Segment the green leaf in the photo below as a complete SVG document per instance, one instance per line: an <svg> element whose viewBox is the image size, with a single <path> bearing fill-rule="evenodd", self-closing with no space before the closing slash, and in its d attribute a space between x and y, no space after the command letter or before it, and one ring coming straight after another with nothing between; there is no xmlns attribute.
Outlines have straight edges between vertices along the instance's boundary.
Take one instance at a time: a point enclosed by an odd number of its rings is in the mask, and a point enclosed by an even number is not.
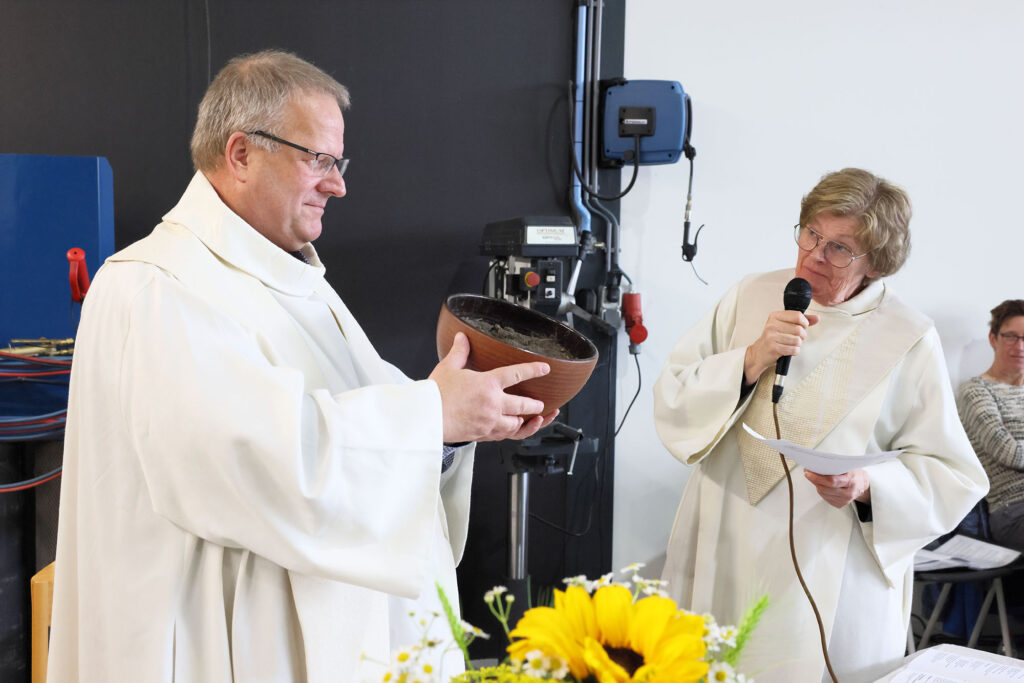
<svg viewBox="0 0 1024 683"><path fill-rule="evenodd" d="M752 634L769 603L768 595L764 594L748 609L737 628L736 645L722 660L735 668L746 643Z"/></svg>
<svg viewBox="0 0 1024 683"><path fill-rule="evenodd" d="M453 637L464 656L466 667L467 669L471 668L470 658L467 645L466 635L462 627L460 619L456 616L444 591L439 582L435 583L438 594Z"/></svg>

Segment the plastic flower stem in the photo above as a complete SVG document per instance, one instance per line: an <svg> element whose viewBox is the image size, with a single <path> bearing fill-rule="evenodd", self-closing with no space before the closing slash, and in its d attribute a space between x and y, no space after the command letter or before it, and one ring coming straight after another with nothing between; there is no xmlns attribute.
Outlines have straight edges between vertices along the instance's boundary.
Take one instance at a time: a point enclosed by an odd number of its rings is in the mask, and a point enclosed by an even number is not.
<svg viewBox="0 0 1024 683"><path fill-rule="evenodd" d="M465 664L467 669L471 668L471 664L467 646L465 633L458 618L455 614L443 589L439 583L436 583L436 588L446 617L454 639L462 652L465 660Z"/></svg>
<svg viewBox="0 0 1024 683"><path fill-rule="evenodd" d="M769 604L769 599L767 594L760 597L745 613L738 627L735 640L736 644L722 660L731 666L736 667L743 648L749 638L756 627L761 617Z"/></svg>

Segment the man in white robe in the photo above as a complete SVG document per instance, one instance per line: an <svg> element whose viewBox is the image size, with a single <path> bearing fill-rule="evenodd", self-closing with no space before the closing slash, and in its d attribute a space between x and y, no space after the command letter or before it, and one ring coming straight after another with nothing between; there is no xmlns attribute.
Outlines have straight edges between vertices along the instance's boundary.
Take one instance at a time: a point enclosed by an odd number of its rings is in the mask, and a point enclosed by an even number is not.
<svg viewBox="0 0 1024 683"><path fill-rule="evenodd" d="M413 382L381 359L330 285L313 245L327 198L345 195L342 110L348 103L347 91L322 71L288 53L266 52L232 60L210 87L201 107L192 149L197 172L181 199L151 235L111 257L98 273L85 301L72 373L61 501L48 681L85 683L359 681L424 635L418 620L442 611L434 584L440 584L458 610L455 571L465 540L475 440L525 438L554 417L522 418L540 411L541 402L506 394L503 388L548 371L540 362L478 374L464 369L469 344L462 336L427 380ZM450 676L461 670L461 654L429 657L434 672ZM433 621L432 636L450 641L444 617Z"/></svg>
<svg viewBox="0 0 1024 683"><path fill-rule="evenodd" d="M758 453L755 441L741 430L745 421L768 438L775 438L770 395L775 372L762 369L780 355L793 355L779 409L782 438L829 452L850 455L904 449L896 459L829 478L793 468L795 548L803 576L820 611L831 661L841 683L876 680L903 657L911 605L914 552L954 527L987 490L987 480L959 422L938 336L931 322L897 301L870 265L835 268L825 260L841 252L868 252L856 245L856 218L812 211L800 218L816 242L802 253L796 269L748 277L728 291L713 310L678 342L655 388L655 422L661 440L675 457L692 466L671 535L663 577L680 605L701 612L712 612L721 623L735 623L757 596L767 593L771 603L741 661L741 669L762 683L828 680L817 623L792 566L788 539L789 493L778 453ZM816 295L806 314L782 310L783 291L794 274L812 281ZM750 377L751 349L773 336L794 350L771 353ZM758 457L773 475L767 482L757 482ZM845 170L840 185L869 174ZM870 176L866 197L876 193ZM747 394L740 388L758 382Z"/></svg>

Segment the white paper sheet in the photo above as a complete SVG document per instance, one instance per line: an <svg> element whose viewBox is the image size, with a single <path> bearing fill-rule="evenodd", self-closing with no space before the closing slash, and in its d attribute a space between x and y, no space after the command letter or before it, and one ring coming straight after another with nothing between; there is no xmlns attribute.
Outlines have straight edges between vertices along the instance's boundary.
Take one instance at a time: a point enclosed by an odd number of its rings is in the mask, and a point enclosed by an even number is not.
<svg viewBox="0 0 1024 683"><path fill-rule="evenodd" d="M1003 566L1016 560L1021 553L1016 550L959 534L957 534L940 546L930 551L922 549L915 554L915 571L927 571L955 567L966 567L972 569L989 569Z"/></svg>
<svg viewBox="0 0 1024 683"><path fill-rule="evenodd" d="M902 450L851 456L824 452L800 446L786 440L767 439L752 429L744 422L743 427L748 433L802 466L807 470L824 475L833 475L846 473L852 469L861 468L891 459L899 455Z"/></svg>
<svg viewBox="0 0 1024 683"><path fill-rule="evenodd" d="M943 569L961 567L966 567L969 561L964 558L957 557L953 557L922 548L915 553L914 560L914 568L916 572L934 571Z"/></svg>
<svg viewBox="0 0 1024 683"><path fill-rule="evenodd" d="M977 683L1024 682L1024 662L1006 657L949 645L942 645L919 652L910 661L894 674L882 679L887 683Z"/></svg>

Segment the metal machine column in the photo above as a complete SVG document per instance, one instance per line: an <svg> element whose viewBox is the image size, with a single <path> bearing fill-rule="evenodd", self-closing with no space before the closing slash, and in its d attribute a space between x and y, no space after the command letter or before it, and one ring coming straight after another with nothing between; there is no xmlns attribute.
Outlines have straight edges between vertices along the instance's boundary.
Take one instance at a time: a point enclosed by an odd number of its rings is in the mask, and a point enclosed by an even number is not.
<svg viewBox="0 0 1024 683"><path fill-rule="evenodd" d="M529 491L529 472L511 472L508 476L509 516L508 575L510 579L522 580L527 578L528 513Z"/></svg>

